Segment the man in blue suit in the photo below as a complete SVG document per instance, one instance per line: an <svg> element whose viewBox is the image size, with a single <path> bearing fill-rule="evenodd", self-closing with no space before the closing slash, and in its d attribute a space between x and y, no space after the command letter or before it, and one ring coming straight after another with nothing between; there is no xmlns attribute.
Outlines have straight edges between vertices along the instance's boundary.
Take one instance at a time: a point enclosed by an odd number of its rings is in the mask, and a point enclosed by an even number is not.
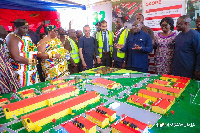
<svg viewBox="0 0 200 133"><path fill-rule="evenodd" d="M126 67L127 69L142 72L148 72L148 53L150 53L153 49L152 41L151 36L147 33L143 32L142 27L142 23L138 20L133 23L132 33L127 37L126 43L124 46L117 43L118 44L114 44L116 48L120 49L123 52L127 52L127 63Z"/></svg>

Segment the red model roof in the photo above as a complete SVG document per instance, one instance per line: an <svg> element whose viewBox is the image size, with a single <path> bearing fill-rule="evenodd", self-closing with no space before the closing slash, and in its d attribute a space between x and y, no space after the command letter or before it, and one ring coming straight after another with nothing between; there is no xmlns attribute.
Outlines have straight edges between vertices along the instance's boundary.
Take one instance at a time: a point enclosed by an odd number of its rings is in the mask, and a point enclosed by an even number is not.
<svg viewBox="0 0 200 133"><path fill-rule="evenodd" d="M73 80L68 81L67 83L71 83L74 84L75 82L74 78Z"/></svg>
<svg viewBox="0 0 200 133"><path fill-rule="evenodd" d="M96 110L92 110L85 113L92 117L97 119L98 120L102 122L107 118L108 118L108 117L102 114L95 111Z"/></svg>
<svg viewBox="0 0 200 133"><path fill-rule="evenodd" d="M137 92L140 93L154 97L159 98L166 99L166 100L170 99L170 101L172 101L176 98L174 96L166 95L167 94L157 93L149 90L141 89Z"/></svg>
<svg viewBox="0 0 200 133"><path fill-rule="evenodd" d="M168 101L164 99L158 99L157 101L152 104L152 106L159 106L161 108L165 109L170 106L171 103Z"/></svg>
<svg viewBox="0 0 200 133"><path fill-rule="evenodd" d="M147 87L154 88L161 90L170 92L175 93L180 93L180 90L179 89L167 87L154 84L148 84Z"/></svg>
<svg viewBox="0 0 200 133"><path fill-rule="evenodd" d="M128 98L129 101L132 97L132 101L137 103L144 104L147 99L148 98L144 98L136 95L130 95Z"/></svg>
<svg viewBox="0 0 200 133"><path fill-rule="evenodd" d="M70 99L60 103L58 103L52 106L50 106L46 108L41 109L35 112L28 114L24 116L22 116L22 119L29 118L30 118L33 123L41 119L46 118L54 114L59 113L59 112L64 110L68 108L70 108L74 106L89 100L93 98L97 97L97 95L95 91L91 91L91 92L86 93L76 97Z"/></svg>
<svg viewBox="0 0 200 133"><path fill-rule="evenodd" d="M172 75L163 74L162 77L175 78L180 79L178 78L182 78L180 76L176 76Z"/></svg>
<svg viewBox="0 0 200 133"><path fill-rule="evenodd" d="M176 83L172 86L175 87L185 88L186 85L181 83Z"/></svg>
<svg viewBox="0 0 200 133"><path fill-rule="evenodd" d="M99 106L98 108L104 111L106 111L109 116L111 116L115 113L117 112L115 111L110 109L103 106Z"/></svg>
<svg viewBox="0 0 200 133"><path fill-rule="evenodd" d="M48 93L34 97L26 99L13 103L12 103L2 106L3 110L4 108L8 108L11 110L9 111L14 111L14 110L22 108L36 103L52 98L56 97L60 95L74 91L75 91L75 86L70 86L68 87L63 88L59 89L58 89L49 93Z"/></svg>
<svg viewBox="0 0 200 133"><path fill-rule="evenodd" d="M170 82L166 81L160 80L156 80L152 83L156 83L166 85Z"/></svg>
<svg viewBox="0 0 200 133"><path fill-rule="evenodd" d="M111 126L116 129L123 133L141 133L141 132L130 127L125 125L126 124L124 124L120 122L119 123L115 124L117 123L113 123Z"/></svg>
<svg viewBox="0 0 200 133"><path fill-rule="evenodd" d="M2 98L1 100L0 98L0 102L4 102L9 100L6 98Z"/></svg>
<svg viewBox="0 0 200 133"><path fill-rule="evenodd" d="M31 93L34 93L34 90L32 89L25 91L22 92L23 96L24 95Z"/></svg>
<svg viewBox="0 0 200 133"><path fill-rule="evenodd" d="M175 82L178 83L186 84L190 81L187 79L179 79Z"/></svg>
<svg viewBox="0 0 200 133"><path fill-rule="evenodd" d="M148 125L137 120L133 118L126 116L128 117L126 117L121 121L125 121L125 120L130 122L128 123L132 123L136 125L137 125L138 128L142 130L144 130Z"/></svg>
<svg viewBox="0 0 200 133"><path fill-rule="evenodd" d="M94 83L99 83L105 85L107 85L115 83L115 81L113 81L105 79L100 78L96 78L96 79L91 82Z"/></svg>
<svg viewBox="0 0 200 133"><path fill-rule="evenodd" d="M60 125L64 128L65 128L68 133L85 133L84 130L83 130L79 128L70 121L71 122L68 122Z"/></svg>
<svg viewBox="0 0 200 133"><path fill-rule="evenodd" d="M47 87L42 88L42 90L46 90L56 87L56 85L52 85Z"/></svg>
<svg viewBox="0 0 200 133"><path fill-rule="evenodd" d="M82 116L79 117L75 119L77 120L77 121L83 124L84 124L85 128L89 130L90 129L95 126L96 126L96 124L90 121Z"/></svg>

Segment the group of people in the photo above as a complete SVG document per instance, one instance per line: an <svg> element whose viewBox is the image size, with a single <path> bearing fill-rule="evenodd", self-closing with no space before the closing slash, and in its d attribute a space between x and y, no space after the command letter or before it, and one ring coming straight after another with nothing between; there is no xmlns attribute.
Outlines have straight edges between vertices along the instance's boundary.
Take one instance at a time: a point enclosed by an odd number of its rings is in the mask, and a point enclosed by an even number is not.
<svg viewBox="0 0 200 133"><path fill-rule="evenodd" d="M190 29L191 20L189 16L185 15L179 17L176 25L177 31L181 31L178 35L174 30L174 20L170 17L166 17L161 20L160 25L162 31L154 35L152 29L144 25L144 18L142 14L139 14L133 23L131 29L129 29L125 26L122 18L117 18L116 23L115 33L107 29L107 22L104 20L96 24L97 29L92 36L90 35L91 31L89 25L85 25L83 28L84 36L81 30L75 31L74 29L70 29L67 33L62 27L58 28L52 25L45 27L46 34L36 45L31 39L31 34L27 35L29 31L29 25L27 21L23 19L18 19L14 21L15 31L6 36L7 32L3 26L0 26L1 58L0 71L1 79L0 81L1 93L7 93L15 89L37 83L38 82L58 78L70 74L76 73L99 66L104 66L120 68L124 68L135 71L144 72L148 72L148 57L150 52L154 49L155 51L155 72L158 74L169 74L198 79L200 79L200 18L196 19L197 30Z"/></svg>

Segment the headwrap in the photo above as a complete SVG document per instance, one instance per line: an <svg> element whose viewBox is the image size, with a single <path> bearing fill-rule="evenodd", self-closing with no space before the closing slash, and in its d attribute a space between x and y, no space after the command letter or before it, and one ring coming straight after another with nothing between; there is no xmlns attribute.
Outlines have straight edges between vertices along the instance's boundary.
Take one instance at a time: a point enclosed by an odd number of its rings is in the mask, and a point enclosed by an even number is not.
<svg viewBox="0 0 200 133"><path fill-rule="evenodd" d="M21 26L28 25L28 22L14 22L14 27L18 27L17 28Z"/></svg>
<svg viewBox="0 0 200 133"><path fill-rule="evenodd" d="M54 25L48 25L46 28L47 31L50 31L56 28L56 26Z"/></svg>

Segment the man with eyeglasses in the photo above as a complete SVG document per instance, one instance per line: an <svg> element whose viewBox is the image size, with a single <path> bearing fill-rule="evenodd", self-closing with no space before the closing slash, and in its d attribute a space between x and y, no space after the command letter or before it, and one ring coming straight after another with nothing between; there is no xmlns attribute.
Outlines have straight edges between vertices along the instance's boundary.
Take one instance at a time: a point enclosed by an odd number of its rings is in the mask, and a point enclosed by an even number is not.
<svg viewBox="0 0 200 133"><path fill-rule="evenodd" d="M182 31L176 36L175 41L175 51L174 55L173 64L172 74L175 75L185 77L194 78L200 80L200 34L196 31L190 28L191 20L189 16L188 15L184 15L180 17L179 17L177 21L177 25L176 26L178 31Z"/></svg>
<svg viewBox="0 0 200 133"><path fill-rule="evenodd" d="M124 46L119 44L115 44L115 47L119 49L124 52L127 52L127 63L126 68L130 70L142 72L148 72L148 53L152 51L153 47L151 37L148 33L146 33L142 30L142 23L139 21L135 21L132 26L133 26L131 34L128 37Z"/></svg>

